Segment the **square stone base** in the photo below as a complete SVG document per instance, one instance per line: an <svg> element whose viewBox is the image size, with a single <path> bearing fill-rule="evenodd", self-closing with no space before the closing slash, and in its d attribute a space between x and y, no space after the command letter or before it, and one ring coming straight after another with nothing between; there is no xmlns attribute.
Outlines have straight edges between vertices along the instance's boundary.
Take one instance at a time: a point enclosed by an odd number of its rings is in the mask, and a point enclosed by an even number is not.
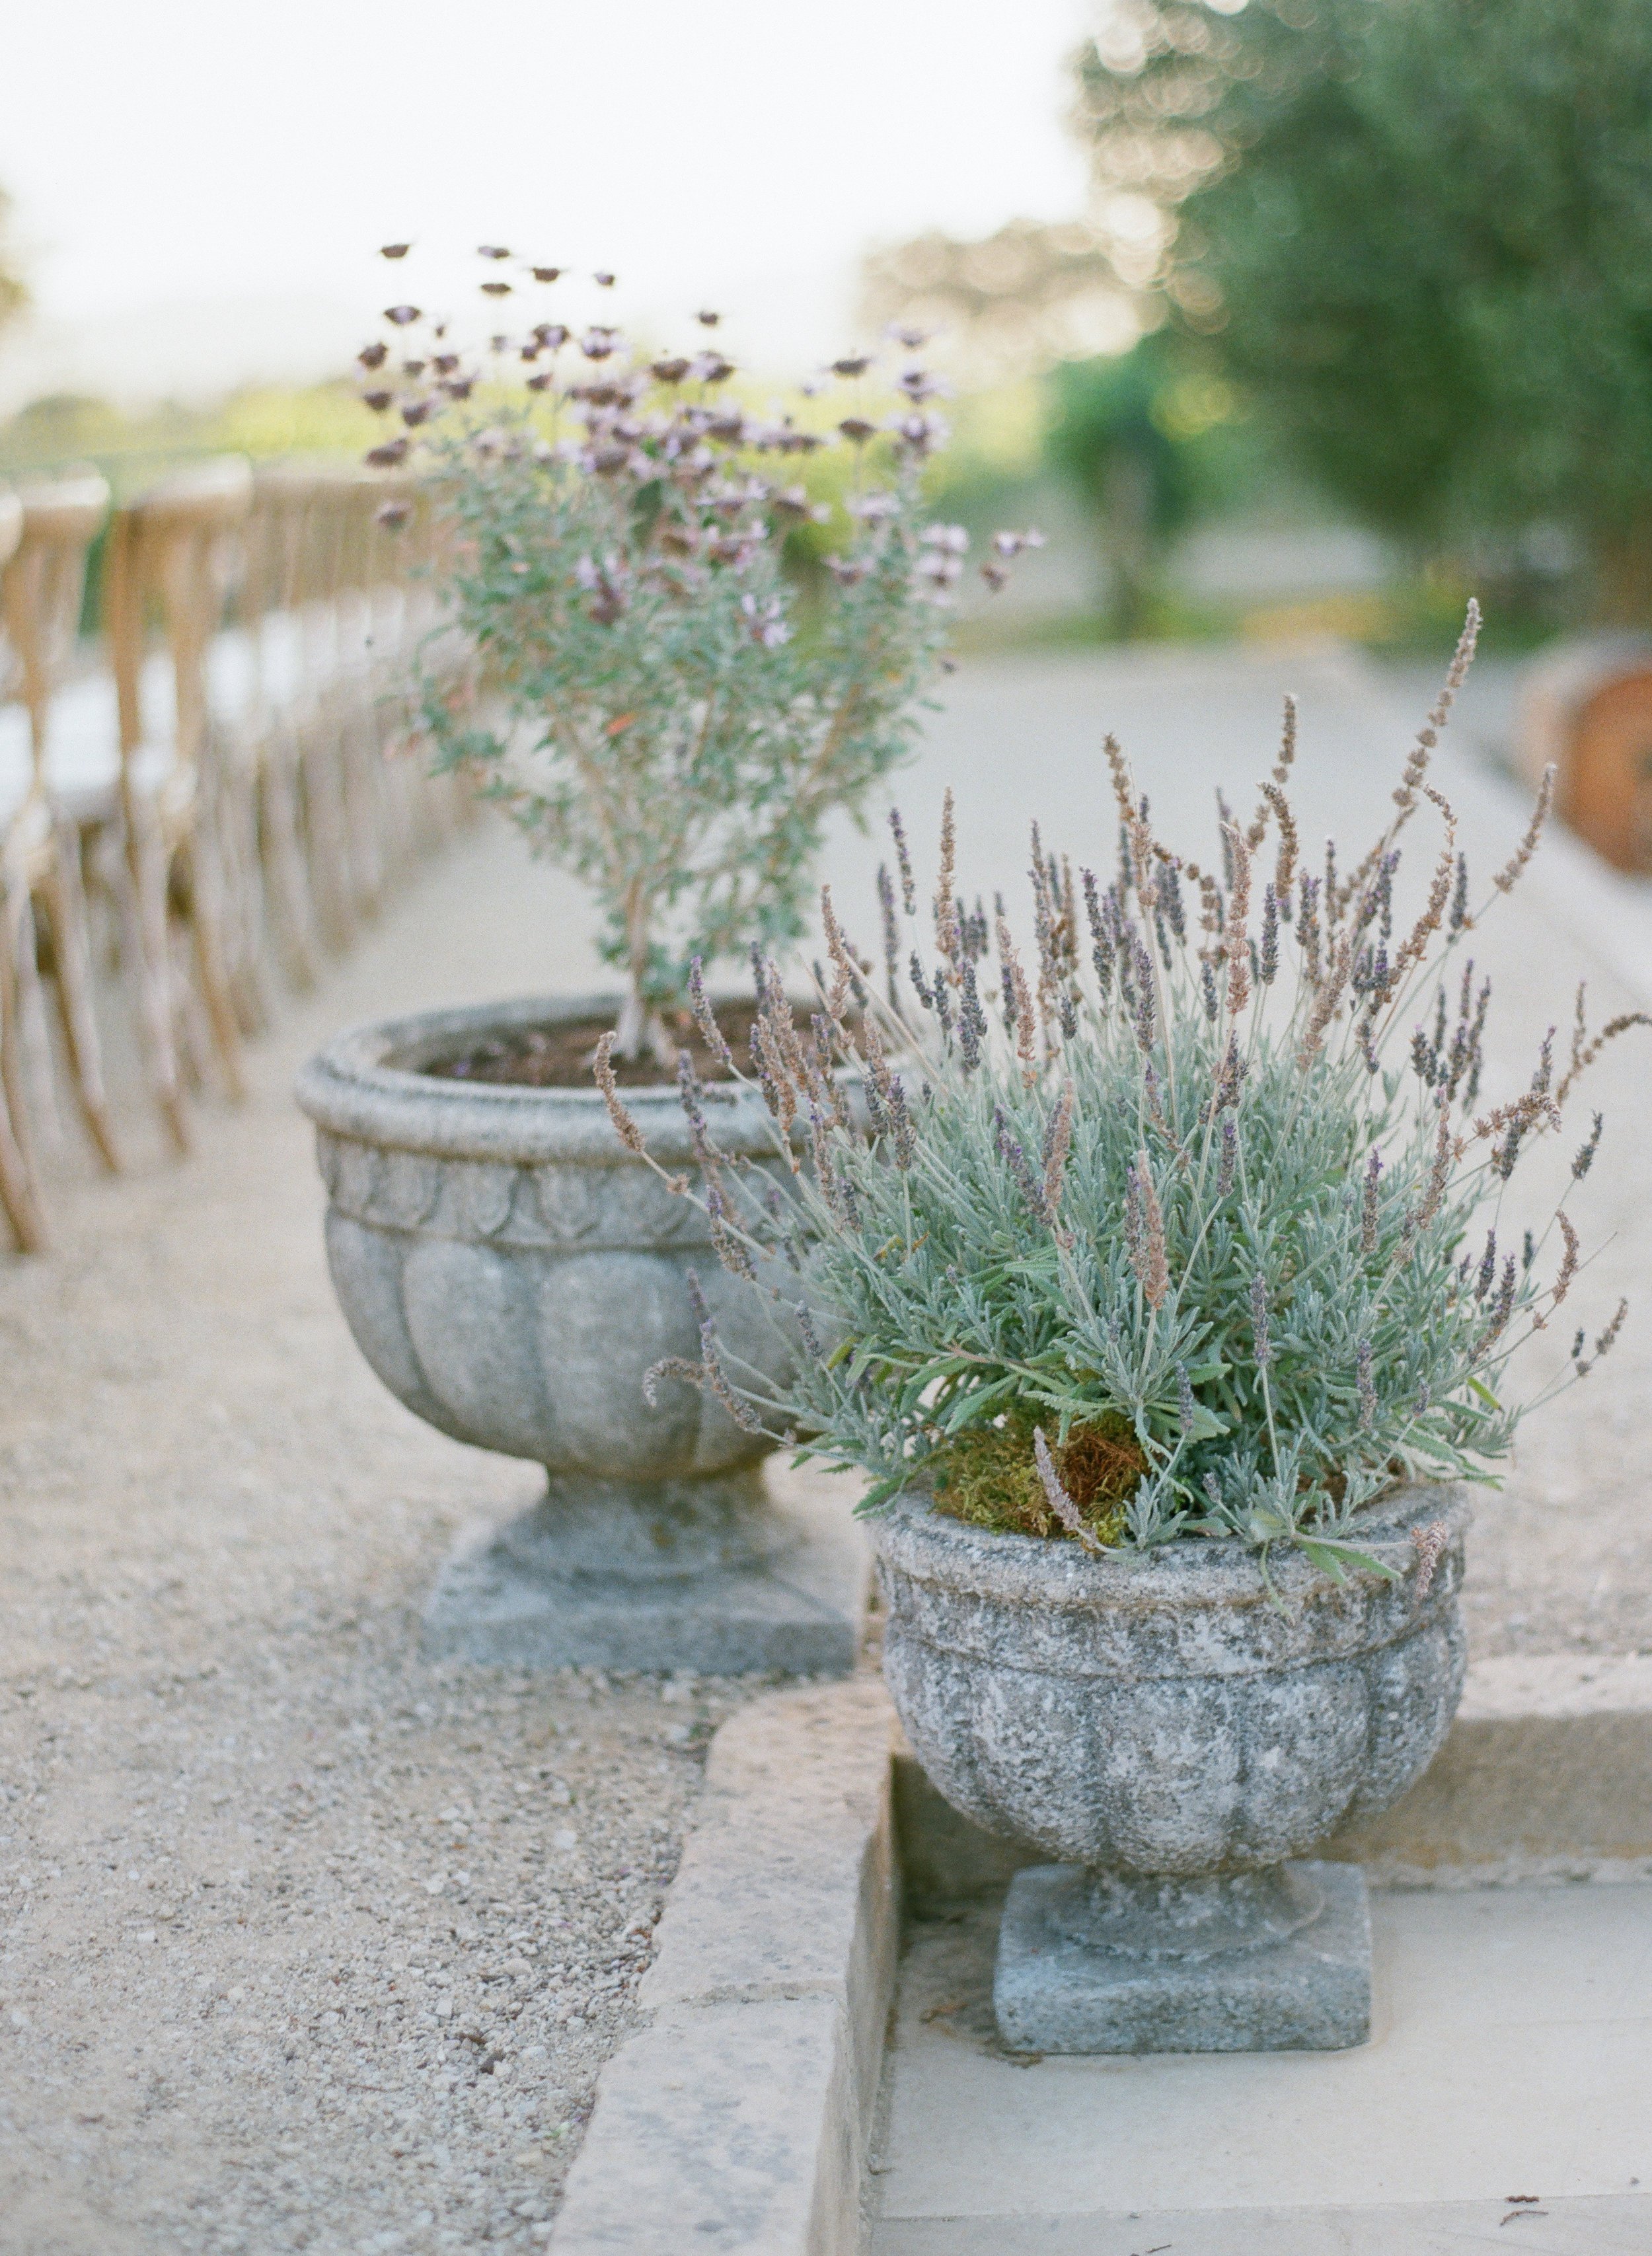
<svg viewBox="0 0 1652 2256"><path fill-rule="evenodd" d="M420 1647L427 1659L461 1657L485 1664L547 1669L580 1666L647 1673L847 1674L854 1668L863 1635L870 1576L870 1550L843 1485L781 1475L771 1482L771 1503L778 1539L772 1562L756 1569L725 1569L668 1579L578 1572L561 1575L526 1562L498 1529L482 1529L459 1543L439 1575L424 1614Z"/></svg>
<svg viewBox="0 0 1652 2256"><path fill-rule="evenodd" d="M1085 1900L1087 1876L1077 1866L1048 1865L1022 1870L1013 1879L1005 1905L994 1978L994 2009L1003 2041L1013 2052L1080 2055L1342 2049L1367 2041L1370 2023L1371 1935L1366 1879L1357 1866L1311 1861L1289 1867L1320 1890L1324 1906L1316 1919L1279 1944L1197 1960L1137 1957L1084 1944L1067 1932Z"/></svg>

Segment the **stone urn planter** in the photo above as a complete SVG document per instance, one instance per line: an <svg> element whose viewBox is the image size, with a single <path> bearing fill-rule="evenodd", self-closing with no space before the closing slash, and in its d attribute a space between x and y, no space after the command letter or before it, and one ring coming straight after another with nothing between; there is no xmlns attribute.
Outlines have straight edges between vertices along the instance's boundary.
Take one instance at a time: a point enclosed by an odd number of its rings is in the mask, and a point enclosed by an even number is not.
<svg viewBox="0 0 1652 2256"><path fill-rule="evenodd" d="M865 1549L846 1512L797 1484L778 1499L766 1491L760 1462L769 1445L741 1430L714 1400L682 1381L662 1381L654 1407L643 1398L643 1375L663 1357L699 1355L688 1273L698 1275L726 1354L780 1376L789 1352L755 1288L724 1273L710 1244L702 1214L622 1146L596 1089L535 1088L446 1078L428 1069L500 1034L594 1019L611 1025L612 998L583 997L430 1012L343 1033L303 1069L297 1099L316 1125L330 1275L354 1338L377 1374L407 1407L455 1439L545 1465L548 1490L533 1511L462 1548L445 1570L425 1617L427 1648L492 1661L716 1672L847 1670L858 1643ZM674 1086L626 1090L626 1101L662 1165L694 1175L692 1148ZM714 1142L784 1174L759 1099L736 1088L708 1108Z"/></svg>
<svg viewBox="0 0 1652 2256"><path fill-rule="evenodd" d="M1345 1819L1372 1815L1398 1800L1442 1743L1462 1691L1465 1643L1458 1610L1469 1505L1455 1487L1412 1487L1373 1507L1360 1547L1401 1571L1398 1582L1355 1569L1341 1585L1298 1555L1274 1561L1272 1604L1256 1557L1237 1543L1185 1539L1145 1555L1097 1559L1072 1543L986 1533L945 1518L912 1494L871 1523L886 1610L885 1675L914 1753L940 1792L965 1815L1057 1861L1018 1873L1006 1906L995 1978L995 2008L1004 2041L1017 2051L1083 2053L1337 2048L1364 2041L1369 2026L1370 1938L1364 1878L1356 1866L1304 1860ZM1444 1540L1427 1590L1413 1533L1438 1523Z"/></svg>

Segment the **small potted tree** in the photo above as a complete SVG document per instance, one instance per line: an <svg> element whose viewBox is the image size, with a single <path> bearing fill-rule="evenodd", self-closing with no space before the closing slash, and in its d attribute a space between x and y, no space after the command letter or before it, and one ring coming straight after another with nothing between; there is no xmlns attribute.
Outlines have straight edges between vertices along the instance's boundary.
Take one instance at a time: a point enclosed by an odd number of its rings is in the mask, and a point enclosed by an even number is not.
<svg viewBox="0 0 1652 2256"><path fill-rule="evenodd" d="M1122 857L1112 880L1033 848L1033 945L962 911L945 839L930 948L892 919L886 946L907 999L850 1016L858 962L837 930L823 1005L837 1057L862 1074L871 1135L832 1114L815 1057L773 1024L774 1156L794 1110L808 1119L813 1147L791 1205L771 1216L749 1174L724 1169L723 1251L737 1270L790 1258L789 1308L810 1349L780 1389L733 1339L658 1376L710 1385L818 1460L861 1470L887 1607L885 1673L912 1745L940 1790L966 1815L1058 1860L1017 1876L1006 1907L995 1980L999 2023L1013 2047L1057 2052L1325 2048L1360 2041L1368 2025L1369 1933L1358 1870L1303 1859L1344 1820L1391 1804L1438 1748L1460 1694L1465 1484L1491 1477L1517 1422L1504 1373L1521 1341L1569 1322L1580 1248L1567 1202L1522 1235L1502 1202L1523 1154L1554 1134L1601 1043L1642 1017L1576 1027L1565 1056L1544 1041L1528 1089L1493 1105L1479 1088L1488 989L1465 956L1480 913L1450 807L1426 779L1430 751L1472 648L1472 618L1446 691L1404 769L1392 824L1356 865L1304 866L1288 797L1291 733L1248 827L1226 826L1212 866L1186 864L1157 837L1115 751ZM1401 907L1400 835L1431 806L1441 833L1412 899ZM1618 1335L1621 1308L1592 1342L1578 1329L1563 1376L1583 1376ZM1547 790L1528 833L1485 899L1509 890L1536 848ZM1602 1130L1598 1114L1571 1161L1573 1183L1588 1174Z"/></svg>
<svg viewBox="0 0 1652 2256"><path fill-rule="evenodd" d="M448 534L444 614L421 700L435 751L593 892L619 992L426 1014L348 1033L311 1062L298 1095L318 1127L332 1274L351 1330L375 1370L410 1408L459 1439L544 1463L552 1484L545 1505L448 1573L427 1623L431 1639L486 1657L702 1668L848 1667L858 1630L852 1558L815 1569L759 1491L757 1463L772 1444L718 1400L678 1386L650 1406L640 1379L662 1356L689 1354L710 1315L779 1384L792 1350L761 1322L758 1293L708 1258L717 1218L668 1195L609 1121L590 1071L625 1088L656 1153L697 1182L705 1139L790 1181L704 1007L702 966L782 948L802 930L810 862L833 810L855 812L913 744L921 695L939 665L965 537L924 515L923 465L943 437L932 378L905 355L882 389L869 356L837 363L835 414L757 413L739 399L710 313L696 352L645 355L608 323L535 320L471 360L414 305L395 304L362 358L364 396L397 427L368 459L386 470L421 469ZM484 253L490 302L553 287L556 269L523 269L496 247ZM789 527L837 536L811 585L786 564ZM708 1084L712 1128L688 1132L676 1107L678 1072ZM992 585L1028 536L1003 535L985 572Z"/></svg>

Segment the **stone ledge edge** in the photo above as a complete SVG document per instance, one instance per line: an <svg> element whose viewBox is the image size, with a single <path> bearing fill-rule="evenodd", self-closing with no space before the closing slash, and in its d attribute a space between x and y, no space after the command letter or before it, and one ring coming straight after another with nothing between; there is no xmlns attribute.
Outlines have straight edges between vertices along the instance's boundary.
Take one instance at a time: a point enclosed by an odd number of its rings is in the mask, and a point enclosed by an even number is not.
<svg viewBox="0 0 1652 2256"><path fill-rule="evenodd" d="M857 2256L864 2239L865 2160L896 1970L899 1904L891 1781L891 1714L879 1681L865 1674L828 1688L780 1693L759 1700L723 1725L710 1752L703 1799L660 1923L658 1949L639 1997L644 2022L603 2069L589 2130L572 2170L550 2245L552 2256L673 2256L702 2243L731 2256Z"/></svg>
<svg viewBox="0 0 1652 2256"><path fill-rule="evenodd" d="M550 2245L552 2256L674 2256L701 2243L731 2256L857 2256L864 2245L867 2153L894 1983L903 1878L917 1907L998 1893L1025 1858L948 1808L900 1743L881 1682L865 1674L830 1687L771 1694L730 1719L713 1742L700 1812L661 1918L658 1951L641 1992L643 2024L608 2063ZM1336 1837L1326 1853L1361 1863L1376 1886L1441 1889L1586 1881L1603 1885L1652 1877L1652 1688L1645 1659L1547 1656L1472 1667L1464 1710L1423 1780L1387 1815Z"/></svg>

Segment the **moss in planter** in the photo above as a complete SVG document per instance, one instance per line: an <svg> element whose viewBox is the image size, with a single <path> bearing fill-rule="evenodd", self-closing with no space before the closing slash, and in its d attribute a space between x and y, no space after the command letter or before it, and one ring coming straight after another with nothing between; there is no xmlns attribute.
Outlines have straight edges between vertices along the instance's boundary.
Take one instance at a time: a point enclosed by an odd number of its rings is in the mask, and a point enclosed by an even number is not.
<svg viewBox="0 0 1652 2256"><path fill-rule="evenodd" d="M970 1429L957 1436L933 1457L935 1505L952 1518L992 1531L1060 1540L1068 1534L1049 1507L1034 1456L1034 1421L1015 1415L1001 1424ZM1099 1541L1113 1544L1124 1536L1124 1505L1147 1468L1147 1460L1127 1420L1110 1413L1091 1424L1071 1428L1065 1444L1051 1450L1063 1487Z"/></svg>

